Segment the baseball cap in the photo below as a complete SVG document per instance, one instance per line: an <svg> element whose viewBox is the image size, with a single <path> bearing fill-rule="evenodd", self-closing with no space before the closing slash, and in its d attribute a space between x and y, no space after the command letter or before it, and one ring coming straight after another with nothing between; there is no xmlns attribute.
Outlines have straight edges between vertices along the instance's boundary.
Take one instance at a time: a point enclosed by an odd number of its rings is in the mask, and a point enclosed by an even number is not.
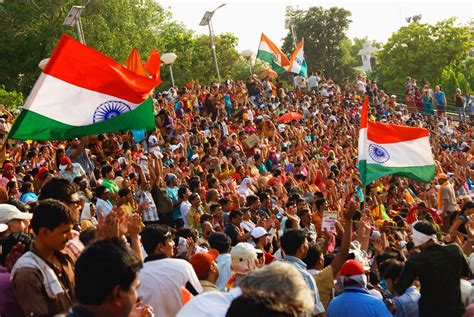
<svg viewBox="0 0 474 317"><path fill-rule="evenodd" d="M257 239L264 236L271 236L272 234L267 232L263 227L256 227L252 230L251 235L252 237L256 239Z"/></svg>
<svg viewBox="0 0 474 317"><path fill-rule="evenodd" d="M194 154L193 156L192 154L190 161L193 162L194 160L199 159L199 155L198 154Z"/></svg>
<svg viewBox="0 0 474 317"><path fill-rule="evenodd" d="M0 224L0 233L2 233L4 232L8 229L8 225L1 223Z"/></svg>
<svg viewBox="0 0 474 317"><path fill-rule="evenodd" d="M248 260L248 259L257 258L257 252L255 248L250 244L245 242L241 242L232 248L230 253L232 258L239 261L240 262Z"/></svg>
<svg viewBox="0 0 474 317"><path fill-rule="evenodd" d="M215 249L211 249L206 252L197 253L192 256L189 260L190 263L193 267L195 271L197 276L200 280L205 278L209 271L213 263L217 258L219 256L219 252Z"/></svg>
<svg viewBox="0 0 474 317"><path fill-rule="evenodd" d="M59 169L62 170L66 169L68 165L72 163L69 157L65 156L60 159L60 164Z"/></svg>
<svg viewBox="0 0 474 317"><path fill-rule="evenodd" d="M360 263L358 261L354 260L347 260L341 267L340 271L340 275L344 276L348 276L359 275L364 274L364 269Z"/></svg>
<svg viewBox="0 0 474 317"><path fill-rule="evenodd" d="M6 224L7 223L12 220L31 220L33 216L33 214L24 212L22 212L16 207L10 204L0 204L0 223Z"/></svg>

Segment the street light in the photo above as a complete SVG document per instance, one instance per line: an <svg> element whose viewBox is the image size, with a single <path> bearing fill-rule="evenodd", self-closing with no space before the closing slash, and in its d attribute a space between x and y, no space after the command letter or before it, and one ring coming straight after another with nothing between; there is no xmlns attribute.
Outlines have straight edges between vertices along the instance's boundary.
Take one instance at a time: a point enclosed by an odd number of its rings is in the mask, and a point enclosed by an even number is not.
<svg viewBox="0 0 474 317"><path fill-rule="evenodd" d="M161 56L161 61L165 64L170 66L170 73L173 87L175 86L173 73L172 69L172 65L176 59L177 57L177 55L173 53L166 53Z"/></svg>
<svg viewBox="0 0 474 317"><path fill-rule="evenodd" d="M85 8L90 2L92 0L88 0L83 6L79 6L75 5L71 8L66 18L63 23L64 26L69 26L71 27L76 26L80 42L85 45L85 39L82 27L82 23L80 18L82 12Z"/></svg>
<svg viewBox="0 0 474 317"><path fill-rule="evenodd" d="M244 50L239 54L248 61L249 71L251 75L252 73L251 62L252 56L253 58L254 52L252 50L246 49L248 50Z"/></svg>
<svg viewBox="0 0 474 317"><path fill-rule="evenodd" d="M212 23L212 18L215 12L216 11L226 5L227 4L223 4L218 7L212 11L206 11L199 25L202 26L208 26L209 30L211 44L211 48L213 52L213 58L215 66L219 84L221 83L221 79L218 65L217 61L215 45L214 40L214 33Z"/></svg>

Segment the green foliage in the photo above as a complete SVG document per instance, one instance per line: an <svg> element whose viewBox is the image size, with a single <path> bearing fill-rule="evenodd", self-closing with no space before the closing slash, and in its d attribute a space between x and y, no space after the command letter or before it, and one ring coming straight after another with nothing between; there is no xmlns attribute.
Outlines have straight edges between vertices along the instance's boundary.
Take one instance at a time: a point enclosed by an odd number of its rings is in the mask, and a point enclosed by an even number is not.
<svg viewBox="0 0 474 317"><path fill-rule="evenodd" d="M401 28L391 36L378 55L379 66L376 71L376 75L383 84L385 88L393 91L402 92L404 83L406 76L410 76L422 83L427 81L434 85L441 82L443 70L448 65L456 70L466 58L470 48L474 43L469 39L470 35L469 27L465 26L454 26L455 18L451 18L439 22L434 25L415 22ZM449 70L445 75L450 77Z"/></svg>
<svg viewBox="0 0 474 317"><path fill-rule="evenodd" d="M355 73L352 67L353 60L350 54L351 43L346 36L346 32L349 26L351 13L345 9L333 7L328 9L320 7L312 7L307 10L301 10L290 7L286 9L286 19L292 18L295 25L295 29L298 39L304 37L305 41L304 45L305 57L310 72L313 71L321 71L328 77L340 81L347 76L351 76ZM286 54L291 55L294 49L290 31L284 39L283 50Z"/></svg>
<svg viewBox="0 0 474 317"><path fill-rule="evenodd" d="M156 0L104 0L100 1L91 1L83 12L81 17L86 44L120 62L124 62L133 47L137 47L145 63L151 49L157 49L164 53L173 52L178 56L172 67L176 85L182 85L195 78L207 83L217 80L208 35L196 35L182 24L172 20L171 13L163 9ZM39 61L49 56L63 33L66 33L77 38L76 28L63 26L63 22L72 5L79 4L74 0L44 0L40 1L24 0L5 0L0 6L2 38L0 42L0 68L3 72L0 81L8 90L18 90L28 95L40 72L38 65ZM221 34L215 37L215 42L221 77L233 76L235 72L241 72L240 57L236 49L238 40L233 34ZM172 85L168 66L163 66L161 73L164 82L158 89L167 89Z"/></svg>
<svg viewBox="0 0 474 317"><path fill-rule="evenodd" d="M470 86L463 73L457 71L449 66L442 70L441 82L441 86L444 89L448 102L454 100L455 92L457 88L460 88L462 93L467 92L465 91L470 91Z"/></svg>
<svg viewBox="0 0 474 317"><path fill-rule="evenodd" d="M6 90L4 85L0 85L0 103L5 105L5 108L9 110L10 111L15 111L19 108L18 107L22 106L24 102L24 98L22 93L21 92L13 91L8 91Z"/></svg>

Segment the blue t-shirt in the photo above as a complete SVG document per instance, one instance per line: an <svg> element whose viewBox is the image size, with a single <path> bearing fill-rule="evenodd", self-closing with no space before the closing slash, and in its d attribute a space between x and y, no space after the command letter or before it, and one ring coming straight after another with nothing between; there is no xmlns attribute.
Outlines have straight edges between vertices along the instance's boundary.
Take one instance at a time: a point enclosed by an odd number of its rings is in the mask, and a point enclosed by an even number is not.
<svg viewBox="0 0 474 317"><path fill-rule="evenodd" d="M176 186L173 188L171 188L167 186L166 189L167 195L172 199L173 203L173 204L178 201L178 187ZM182 215L180 210L180 206L178 204L178 207L173 208L172 215L174 220L182 219Z"/></svg>

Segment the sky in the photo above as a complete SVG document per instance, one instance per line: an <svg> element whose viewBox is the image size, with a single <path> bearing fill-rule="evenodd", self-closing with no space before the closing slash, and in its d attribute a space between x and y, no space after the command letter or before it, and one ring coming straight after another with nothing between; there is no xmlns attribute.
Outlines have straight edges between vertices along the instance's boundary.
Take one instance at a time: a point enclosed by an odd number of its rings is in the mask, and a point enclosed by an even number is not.
<svg viewBox="0 0 474 317"><path fill-rule="evenodd" d="M287 6L292 6L303 10L313 6L320 6L327 8L335 6L344 8L352 12L351 23L348 32L349 38L362 38L367 36L371 40L376 40L383 43L396 31L402 26L407 24L406 17L422 14L421 22L432 23L455 16L458 23L466 23L474 17L474 1L464 0L400 0L396 1L392 0L331 0L318 1L298 0L252 0L156 0L165 8L171 10L174 19L183 22L188 28L193 30L198 34L208 34L208 27L199 25L205 11L211 11L225 2L225 6L216 11L212 20L215 33L232 32L239 38L238 51L249 49L255 52L257 51L261 33L265 33L276 45L281 46L282 40L287 34L284 23L285 19L284 13Z"/></svg>

